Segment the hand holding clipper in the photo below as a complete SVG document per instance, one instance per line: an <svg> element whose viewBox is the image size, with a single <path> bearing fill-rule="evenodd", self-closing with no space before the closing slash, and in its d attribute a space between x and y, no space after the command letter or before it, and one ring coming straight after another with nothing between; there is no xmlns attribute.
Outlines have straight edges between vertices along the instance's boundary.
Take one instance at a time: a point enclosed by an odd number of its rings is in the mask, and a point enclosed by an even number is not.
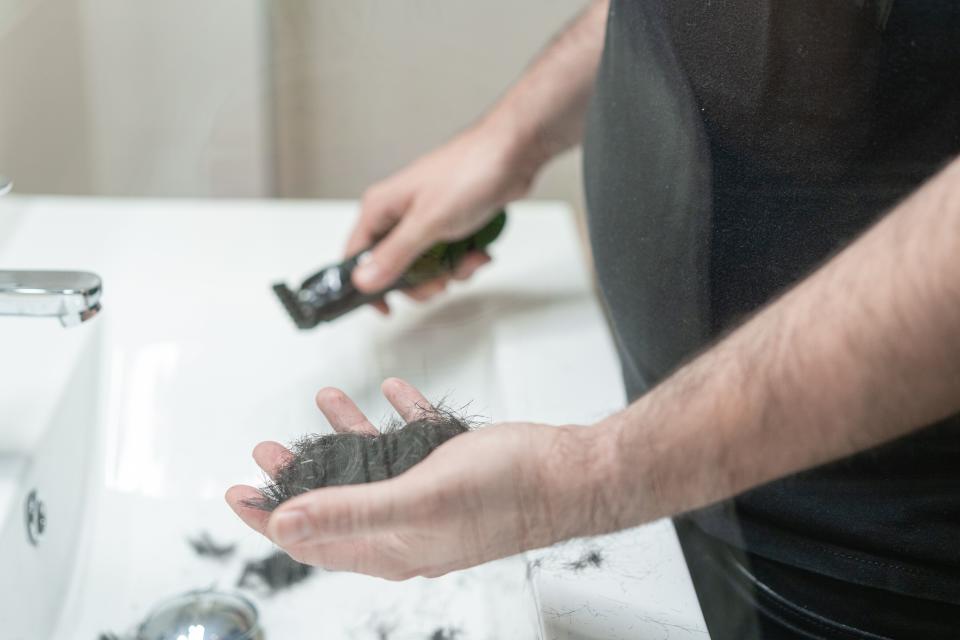
<svg viewBox="0 0 960 640"><path fill-rule="evenodd" d="M368 249L357 254L340 263L326 267L306 279L295 292L284 283L275 284L272 288L299 329L311 329L321 323L335 319L356 308L381 299L389 291L413 287L453 271L464 257L471 251L482 251L498 237L506 223L506 212L501 210L481 229L467 238L456 242L436 244L416 260L400 278L387 288L374 293L362 293L352 282L353 271L361 264Z"/></svg>

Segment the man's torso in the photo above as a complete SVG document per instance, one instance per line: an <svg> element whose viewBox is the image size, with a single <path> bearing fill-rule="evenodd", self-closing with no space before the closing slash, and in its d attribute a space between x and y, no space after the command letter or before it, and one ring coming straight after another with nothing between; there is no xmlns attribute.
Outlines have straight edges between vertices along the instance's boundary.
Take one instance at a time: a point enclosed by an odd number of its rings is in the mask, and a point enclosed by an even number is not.
<svg viewBox="0 0 960 640"><path fill-rule="evenodd" d="M635 398L716 337L814 268L858 234L960 150L960 7L949 0L812 0L801 2L762 0L613 0L605 52L588 121L585 166L591 235L601 287L614 326L629 395ZM872 451L762 487L694 515L698 526L723 540L772 559L844 579L933 599L960 602L960 557L955 542L960 535L960 420L954 418Z"/></svg>

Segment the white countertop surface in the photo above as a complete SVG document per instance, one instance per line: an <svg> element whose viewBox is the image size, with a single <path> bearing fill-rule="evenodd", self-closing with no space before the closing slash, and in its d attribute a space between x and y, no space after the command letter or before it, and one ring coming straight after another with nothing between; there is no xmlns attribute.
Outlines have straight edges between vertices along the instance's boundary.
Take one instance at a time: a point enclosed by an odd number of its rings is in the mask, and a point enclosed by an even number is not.
<svg viewBox="0 0 960 640"><path fill-rule="evenodd" d="M0 201L0 266L9 269L79 269L98 272L104 280L103 313L86 326L66 331L54 320L0 318L0 407L0 449L28 455L39 438L81 355L96 331L102 332L101 419L89 428L97 446L93 496L81 540L84 553L60 626L78 640L107 629L122 630L163 596L203 584L229 585L236 567L213 567L186 554L183 537L202 529L238 542L244 553L268 552L270 545L240 524L221 501L226 485L260 478L248 455L260 439L291 440L305 431L326 429L313 404L314 391L329 384L345 389L376 419L389 413L377 390L381 378L397 374L422 387L428 397L473 403L470 410L497 420L527 420L551 423L589 423L622 407L624 399L614 348L592 289L569 210L555 203L523 203L511 207L507 231L493 246L494 264L441 298L421 306L399 299L391 319L364 309L310 332L296 331L269 289L276 279L294 283L337 258L357 210L353 202L123 200L15 197ZM377 593L388 603L458 589L515 612L480 635L476 612L464 600L437 598L431 616L447 612L479 632L468 637L530 637L520 611L533 606L522 559L510 559L476 571L405 586L344 574L327 574L285 598L260 602L264 616L279 637L295 639L300 612L319 596L338 603L337 619L356 621L364 607L349 594ZM664 575L675 584L663 621L694 630L702 621L669 523L659 523L642 535L665 541ZM582 599L590 580L572 582L561 576L572 600ZM345 622L324 637L365 638ZM588 587L598 595L609 587L631 590L613 573L607 583ZM536 588L552 593L550 570ZM576 638L574 625L551 637Z"/></svg>

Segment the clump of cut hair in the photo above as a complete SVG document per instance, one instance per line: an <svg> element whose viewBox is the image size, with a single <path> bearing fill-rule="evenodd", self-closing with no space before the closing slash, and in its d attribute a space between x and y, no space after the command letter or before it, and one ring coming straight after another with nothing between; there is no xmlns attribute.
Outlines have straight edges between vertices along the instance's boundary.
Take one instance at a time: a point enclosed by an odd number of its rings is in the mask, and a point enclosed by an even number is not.
<svg viewBox="0 0 960 640"><path fill-rule="evenodd" d="M236 544L220 543L213 539L209 532L203 531L198 536L187 538L187 542L197 555L203 557L207 557L219 560L226 560L233 556L236 549Z"/></svg>
<svg viewBox="0 0 960 640"><path fill-rule="evenodd" d="M246 562L242 573L237 582L237 587L263 591L268 595L292 586L304 580L314 572L314 567L297 562L281 551L277 551L259 560L254 560Z"/></svg>
<svg viewBox="0 0 960 640"><path fill-rule="evenodd" d="M375 482L398 476L426 458L434 450L451 439L472 429L475 421L443 406L437 408L422 408L416 419L406 424L394 419L376 435L345 433L305 436L291 445L292 458L276 472L274 478L259 490L260 496L245 502L246 506L271 512L284 502L296 496L318 488Z"/></svg>
<svg viewBox="0 0 960 640"><path fill-rule="evenodd" d="M604 563L604 557L602 553L599 549L590 549L586 551L576 560L569 562L565 565L567 569L577 572L582 571L588 568L600 568Z"/></svg>

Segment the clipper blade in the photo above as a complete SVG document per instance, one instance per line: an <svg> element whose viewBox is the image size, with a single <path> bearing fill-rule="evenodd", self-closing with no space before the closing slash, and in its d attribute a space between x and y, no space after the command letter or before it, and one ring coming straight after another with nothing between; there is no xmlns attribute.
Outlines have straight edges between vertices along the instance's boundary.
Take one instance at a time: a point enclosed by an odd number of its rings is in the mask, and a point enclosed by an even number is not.
<svg viewBox="0 0 960 640"><path fill-rule="evenodd" d="M311 329L317 326L321 321L321 319L314 309L300 302L296 293L292 290L284 283L278 283L273 285L273 290L289 315L299 329Z"/></svg>

